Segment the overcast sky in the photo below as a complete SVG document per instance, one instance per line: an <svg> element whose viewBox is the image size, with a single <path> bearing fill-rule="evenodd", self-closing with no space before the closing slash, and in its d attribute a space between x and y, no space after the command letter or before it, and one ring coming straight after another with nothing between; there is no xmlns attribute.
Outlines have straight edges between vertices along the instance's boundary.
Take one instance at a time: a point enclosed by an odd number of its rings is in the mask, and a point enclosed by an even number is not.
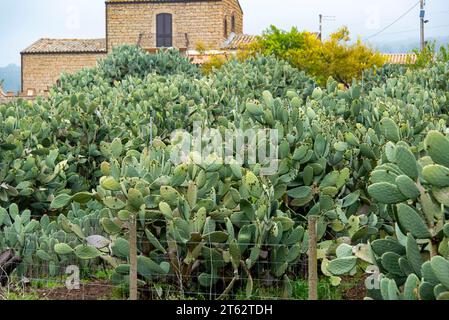
<svg viewBox="0 0 449 320"><path fill-rule="evenodd" d="M377 33L391 23L416 4L418 0L239 0L245 13L244 20L244 32L250 34L259 34L271 24L287 30L296 25L300 30L318 31L318 15L321 13L328 16L335 16L335 21L325 21L324 33L328 34L343 25L348 25L354 37L359 36L363 39ZM96 38L105 36L105 17L104 0L0 0L0 67L12 63L20 64L20 57L19 52L41 37L55 38ZM372 42L383 43L401 40L418 40L419 34L419 9L417 5L408 15L376 37L370 38ZM427 0L427 17L430 21L427 25L427 35L433 37L449 36L449 0Z"/></svg>

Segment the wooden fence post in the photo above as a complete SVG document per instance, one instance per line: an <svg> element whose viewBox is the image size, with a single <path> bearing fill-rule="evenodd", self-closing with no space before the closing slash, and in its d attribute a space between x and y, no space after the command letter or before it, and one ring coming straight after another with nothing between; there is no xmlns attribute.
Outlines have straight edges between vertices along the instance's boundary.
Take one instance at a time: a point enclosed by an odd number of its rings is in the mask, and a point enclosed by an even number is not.
<svg viewBox="0 0 449 320"><path fill-rule="evenodd" d="M131 215L129 240L130 244L130 277L129 281L130 281L129 285L130 293L130 300L138 300L137 276L137 213L134 213Z"/></svg>
<svg viewBox="0 0 449 320"><path fill-rule="evenodd" d="M317 256L317 216L309 216L308 219L309 246L308 251L308 273L309 295L309 300L317 300L318 298L317 290L318 284Z"/></svg>

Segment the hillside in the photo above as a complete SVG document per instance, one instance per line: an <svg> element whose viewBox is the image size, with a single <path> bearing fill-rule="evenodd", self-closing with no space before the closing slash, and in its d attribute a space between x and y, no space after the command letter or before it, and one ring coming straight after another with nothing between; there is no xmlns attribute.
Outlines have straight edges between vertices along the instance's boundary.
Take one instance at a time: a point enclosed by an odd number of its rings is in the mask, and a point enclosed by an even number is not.
<svg viewBox="0 0 449 320"><path fill-rule="evenodd" d="M411 52L415 49L419 48L419 39L404 39L406 40L394 41L386 41L374 42L372 43L373 47L383 53L400 53ZM445 36L447 37L428 38L429 43L435 42L437 48L442 46L446 46L449 42L449 37Z"/></svg>
<svg viewBox="0 0 449 320"><path fill-rule="evenodd" d="M21 78L21 72L20 67L14 64L9 64L8 66L0 68L0 80L4 80L3 88L5 92L9 91L13 91L15 92L20 91L21 81L20 76Z"/></svg>

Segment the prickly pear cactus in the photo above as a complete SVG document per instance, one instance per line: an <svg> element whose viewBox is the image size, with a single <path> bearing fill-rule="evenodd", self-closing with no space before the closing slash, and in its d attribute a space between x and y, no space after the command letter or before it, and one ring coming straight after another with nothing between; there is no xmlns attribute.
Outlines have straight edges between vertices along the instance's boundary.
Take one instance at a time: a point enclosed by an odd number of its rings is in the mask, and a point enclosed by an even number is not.
<svg viewBox="0 0 449 320"><path fill-rule="evenodd" d="M407 71L388 67L366 75L363 84L356 81L347 89L332 79L321 89L304 73L272 57L256 56L244 61L233 60L220 69L205 76L175 51L163 52L150 56L136 48L124 47L117 50L97 67L64 77L48 96L29 103L20 100L0 106L0 249L12 248L25 259L18 272L25 274L29 265L39 263L52 275L61 274L63 267L72 260L87 268L95 268L107 261L114 269L113 282L128 285L132 252L137 249L138 285L142 287L165 281L171 275L185 289L221 288L230 295L242 278L248 297L254 292L254 278L281 279L287 293L291 277L299 273L299 263L308 253L307 215L317 216L318 256L323 274L330 277L332 284L338 285L343 274L355 275L376 264L383 276L375 296L396 299L447 297L444 272L449 252L447 217L449 174L447 126L447 63L437 63L431 68ZM260 156L258 164L248 161L223 163L215 150L200 164L194 160L201 156L193 151L176 164L170 161L182 135L171 135L179 129L192 132L197 128L209 132L272 130L276 135L274 163ZM246 139L242 149L249 151L258 149L254 139ZM213 138L205 134L200 143L205 146L213 145ZM134 228L137 247L130 240ZM273 163L275 171L265 171Z"/></svg>

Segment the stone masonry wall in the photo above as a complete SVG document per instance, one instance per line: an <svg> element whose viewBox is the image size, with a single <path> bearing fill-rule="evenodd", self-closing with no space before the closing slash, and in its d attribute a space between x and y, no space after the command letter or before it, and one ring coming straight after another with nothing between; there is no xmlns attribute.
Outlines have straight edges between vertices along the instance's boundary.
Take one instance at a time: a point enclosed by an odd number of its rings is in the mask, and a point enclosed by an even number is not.
<svg viewBox="0 0 449 320"><path fill-rule="evenodd" d="M224 20L224 5L222 1L205 1L207 2L173 3L134 3L130 4L116 3L107 3L107 29L108 51L110 51L113 47L124 44L136 44L141 33L152 35L155 40L156 32L156 15L160 13L171 13L173 16L173 30L174 46L180 47L176 42L182 40L184 34L187 33L190 42L189 49L195 49L197 43L202 43L211 48L218 48L225 39L223 30Z"/></svg>
<svg viewBox="0 0 449 320"><path fill-rule="evenodd" d="M25 94L30 89L34 89L37 94L47 90L56 83L62 73L73 73L84 68L93 67L96 65L98 59L104 58L105 54L88 53L66 54L61 54L53 53L51 54L23 54L22 58L23 80L23 86L22 90Z"/></svg>
<svg viewBox="0 0 449 320"><path fill-rule="evenodd" d="M231 24L233 14L235 17L235 31L233 31L237 34L243 34L243 14L237 0L224 0L224 14L228 22L228 33L231 33L232 23Z"/></svg>
<svg viewBox="0 0 449 320"><path fill-rule="evenodd" d="M10 92L9 93L5 93L3 90L2 86L0 84L0 105L2 104L6 104L14 101L17 99L32 100L35 98L21 95L16 95Z"/></svg>

